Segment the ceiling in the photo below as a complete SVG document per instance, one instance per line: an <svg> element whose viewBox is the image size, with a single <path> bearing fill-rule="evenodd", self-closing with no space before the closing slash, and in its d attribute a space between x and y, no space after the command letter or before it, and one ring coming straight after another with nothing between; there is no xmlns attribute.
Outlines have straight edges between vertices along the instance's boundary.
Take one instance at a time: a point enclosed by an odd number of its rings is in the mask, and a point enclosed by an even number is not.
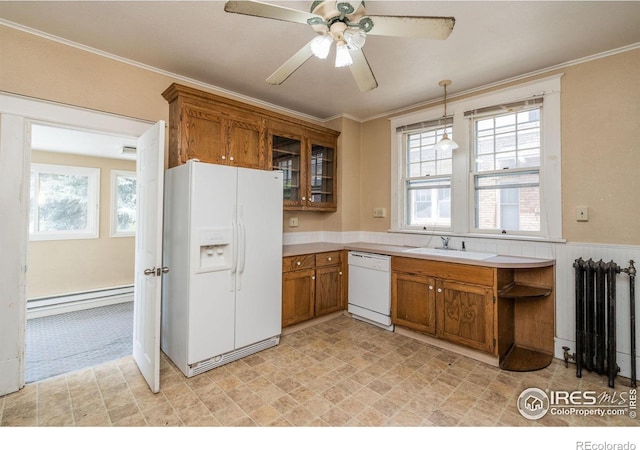
<svg viewBox="0 0 640 450"><path fill-rule="evenodd" d="M367 14L375 15L454 16L456 26L447 41L375 36L369 36L363 49L379 84L377 89L363 93L359 91L348 68L333 68L333 50L326 61L313 57L280 86L269 85L264 80L315 35L311 26L223 12L225 1L99 1L77 2L0 1L0 23L21 28L25 27L149 66L225 91L254 99L322 120L344 114L360 121L441 98L444 93L438 83L443 79L454 80L447 92L451 95L615 49L640 45L640 1L494 1L368 1ZM312 1L274 1L270 3L308 11Z"/></svg>

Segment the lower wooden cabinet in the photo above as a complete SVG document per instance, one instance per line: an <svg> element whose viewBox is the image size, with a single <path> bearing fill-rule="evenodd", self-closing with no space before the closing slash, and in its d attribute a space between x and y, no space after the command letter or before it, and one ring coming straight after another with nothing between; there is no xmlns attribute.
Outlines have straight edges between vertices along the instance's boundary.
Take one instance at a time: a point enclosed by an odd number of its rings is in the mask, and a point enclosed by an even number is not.
<svg viewBox="0 0 640 450"><path fill-rule="evenodd" d="M315 291L315 269L304 269L283 273L283 278L282 293L283 297L282 306L282 327L286 327L294 324L314 317Z"/></svg>
<svg viewBox="0 0 640 450"><path fill-rule="evenodd" d="M404 326L427 334L436 335L436 316L435 283L434 279L426 276L407 273L392 272L392 320L394 324Z"/></svg>
<svg viewBox="0 0 640 450"><path fill-rule="evenodd" d="M335 266L322 267L316 268L316 278L315 315L319 316L344 309L343 294L343 272L340 265L333 265Z"/></svg>
<svg viewBox="0 0 640 450"><path fill-rule="evenodd" d="M287 257L283 258L283 275L282 294L283 298L282 313L282 328L322 315L341 310L345 308L344 295L345 289L342 251L337 251Z"/></svg>
<svg viewBox="0 0 640 450"><path fill-rule="evenodd" d="M493 335L494 315L494 296L491 288L450 281L438 281L436 285L437 319L437 334L440 338L475 349L487 352L492 352L494 347Z"/></svg>
<svg viewBox="0 0 640 450"><path fill-rule="evenodd" d="M392 261L392 322L397 325L404 326L413 330L471 348L491 353L494 353L494 297L493 290L494 278L493 271L473 266L395 257ZM468 278L474 280L474 284L462 281Z"/></svg>

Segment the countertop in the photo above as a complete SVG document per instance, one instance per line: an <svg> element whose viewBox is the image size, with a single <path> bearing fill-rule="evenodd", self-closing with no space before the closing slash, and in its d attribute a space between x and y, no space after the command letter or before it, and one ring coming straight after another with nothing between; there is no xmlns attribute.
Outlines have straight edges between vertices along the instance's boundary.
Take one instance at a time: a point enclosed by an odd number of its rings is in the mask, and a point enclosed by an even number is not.
<svg viewBox="0 0 640 450"><path fill-rule="evenodd" d="M471 259L466 259L462 256L462 252L457 252L455 257L451 257L440 255L424 255L412 253L405 253L406 250L412 247L362 242L358 242L342 244L323 242L317 242L316 243L285 245L283 247L283 256L286 257L299 255L343 250L343 249L388 255L415 258L470 265L498 268L529 268L546 267L555 265L555 260L551 259L546 259L500 255L483 260Z"/></svg>

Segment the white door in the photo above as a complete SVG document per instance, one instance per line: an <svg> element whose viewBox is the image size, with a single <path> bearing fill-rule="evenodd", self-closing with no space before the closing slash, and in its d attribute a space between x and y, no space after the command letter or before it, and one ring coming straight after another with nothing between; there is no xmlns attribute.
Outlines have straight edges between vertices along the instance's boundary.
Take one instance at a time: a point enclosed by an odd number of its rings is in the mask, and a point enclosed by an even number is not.
<svg viewBox="0 0 640 450"><path fill-rule="evenodd" d="M29 185L29 146L25 131L25 119L19 116L4 114L0 114L0 209L2 216L0 224L0 290L0 396L16 391L24 386L24 343L26 304L26 264L28 229Z"/></svg>
<svg viewBox="0 0 640 450"><path fill-rule="evenodd" d="M139 138L137 146L137 214L134 292L133 357L153 393L159 392L160 384L159 376L160 356L161 283L163 270L162 263L162 247L164 164L165 121L159 121Z"/></svg>

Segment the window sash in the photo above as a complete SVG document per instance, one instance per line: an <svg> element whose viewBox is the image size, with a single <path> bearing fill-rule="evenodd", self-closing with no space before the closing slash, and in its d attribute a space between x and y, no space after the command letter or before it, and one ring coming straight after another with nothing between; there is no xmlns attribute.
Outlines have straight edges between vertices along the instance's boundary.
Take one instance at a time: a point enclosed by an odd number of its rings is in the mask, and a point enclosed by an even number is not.
<svg viewBox="0 0 640 450"><path fill-rule="evenodd" d="M515 231L521 234L537 234L541 231L540 213L541 209L540 196L540 170L516 170L474 175L474 227L476 231L505 233L509 231ZM513 214L513 210L517 205L517 226L509 225L516 221L509 220L508 210Z"/></svg>
<svg viewBox="0 0 640 450"><path fill-rule="evenodd" d="M83 239L97 238L99 234L98 228L99 204L99 178L100 170L96 168L56 165L33 163L31 167L31 189L29 235L30 240ZM66 186L65 181L81 180L86 179L83 187L79 189L71 184ZM60 224L55 222L63 218L68 221L68 228L56 229ZM49 220L50 226L44 224L43 220ZM50 186L45 186L48 179Z"/></svg>
<svg viewBox="0 0 640 450"><path fill-rule="evenodd" d="M453 156L451 151L446 152L433 148L445 133L452 135L452 124L444 124L439 120L435 120L398 128L402 136L404 152L404 196L405 210L403 227L424 229L425 227L443 229L451 229L451 177L453 170Z"/></svg>
<svg viewBox="0 0 640 450"><path fill-rule="evenodd" d="M136 193L135 189L136 177L136 172L131 171L111 170L111 237L128 237L135 236L136 228ZM133 179L133 199L128 202L129 204L123 204L124 199L121 198L120 179ZM123 221L130 226L123 228ZM121 215L124 218L121 220Z"/></svg>

